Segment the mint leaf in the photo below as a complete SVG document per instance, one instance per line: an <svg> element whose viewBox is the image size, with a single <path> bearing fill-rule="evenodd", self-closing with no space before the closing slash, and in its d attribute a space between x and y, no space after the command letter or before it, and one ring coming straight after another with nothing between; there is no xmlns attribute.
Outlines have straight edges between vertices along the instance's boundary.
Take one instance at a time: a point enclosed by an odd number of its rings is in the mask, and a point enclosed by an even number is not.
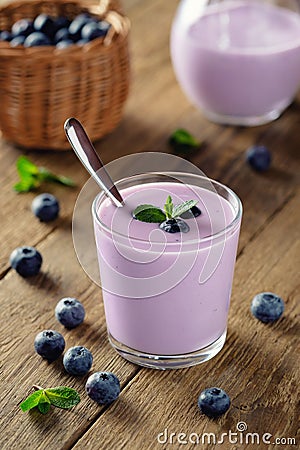
<svg viewBox="0 0 300 450"><path fill-rule="evenodd" d="M47 181L59 183L64 185L72 187L75 186L75 182L70 178L60 175L56 175L53 173L42 167L40 167L39 170L39 177L41 181Z"/></svg>
<svg viewBox="0 0 300 450"><path fill-rule="evenodd" d="M76 185L73 180L67 177L61 175L57 175L42 167L38 167L33 163L25 156L20 156L16 163L17 170L20 178L20 181L14 185L14 189L18 192L27 192L35 189L40 186L42 182L47 181L59 183L63 185L72 187Z"/></svg>
<svg viewBox="0 0 300 450"><path fill-rule="evenodd" d="M74 406L80 402L80 397L76 390L65 386L60 386L58 387L45 389L45 393L52 405L61 408L66 409L70 408Z"/></svg>
<svg viewBox="0 0 300 450"><path fill-rule="evenodd" d="M39 402L43 392L43 390L37 390L25 399L20 405L21 410L24 412L33 408L37 406Z"/></svg>
<svg viewBox="0 0 300 450"><path fill-rule="evenodd" d="M199 148L201 144L197 139L186 130L184 129L178 129L173 132L169 138L169 144L175 152L175 153L184 154L188 153L191 151Z"/></svg>
<svg viewBox="0 0 300 450"><path fill-rule="evenodd" d="M137 220L150 223L159 223L163 222L166 218L166 217L162 210L159 208L152 205L148 205L144 204L146 205L141 205L136 208L133 212L133 215Z"/></svg>
<svg viewBox="0 0 300 450"><path fill-rule="evenodd" d="M47 396L45 392L45 390L43 390L41 394L39 402L37 406L39 411L43 414L46 414L50 409L51 404L50 401Z"/></svg>
<svg viewBox="0 0 300 450"><path fill-rule="evenodd" d="M167 219L169 219L173 217L173 204L171 196L169 195L167 198L166 202L164 206L164 208L166 215Z"/></svg>
<svg viewBox="0 0 300 450"><path fill-rule="evenodd" d="M173 216L171 217L175 218L180 216L185 212L189 210L197 204L197 201L195 200L188 200L190 201L186 201L181 204L174 206L173 211Z"/></svg>
<svg viewBox="0 0 300 450"><path fill-rule="evenodd" d="M38 175L39 171L38 167L33 163L26 157L24 156L20 156L17 161L16 166L19 174L21 178L26 175Z"/></svg>
<svg viewBox="0 0 300 450"><path fill-rule="evenodd" d="M36 407L42 414L46 414L50 409L51 404L54 406L65 409L71 408L80 402L80 397L76 390L65 386L59 386L54 388L39 389L35 392L27 397L20 405L21 410L24 412Z"/></svg>

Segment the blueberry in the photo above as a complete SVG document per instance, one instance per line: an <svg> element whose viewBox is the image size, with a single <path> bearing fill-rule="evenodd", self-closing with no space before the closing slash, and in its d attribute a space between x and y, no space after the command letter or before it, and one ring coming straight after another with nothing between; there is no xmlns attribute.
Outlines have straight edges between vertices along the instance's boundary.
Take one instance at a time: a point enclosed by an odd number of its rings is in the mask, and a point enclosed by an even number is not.
<svg viewBox="0 0 300 450"><path fill-rule="evenodd" d="M15 47L21 45L23 45L25 40L25 36L21 35L19 36L17 36L13 38L10 42L10 46Z"/></svg>
<svg viewBox="0 0 300 450"><path fill-rule="evenodd" d="M60 40L56 45L56 48L61 49L63 49L69 47L69 46L74 44L73 40L70 39Z"/></svg>
<svg viewBox="0 0 300 450"><path fill-rule="evenodd" d="M93 400L99 404L104 405L109 404L118 398L120 391L120 384L119 380L116 375L110 372L96 372L89 377L85 385L85 389L89 397Z"/></svg>
<svg viewBox="0 0 300 450"><path fill-rule="evenodd" d="M12 35L9 31L5 30L0 33L0 39L1 41L5 41L10 42L12 39Z"/></svg>
<svg viewBox="0 0 300 450"><path fill-rule="evenodd" d="M17 247L11 254L10 257L10 263L12 268L16 270L17 273L23 277L27 277L36 275L39 273L42 263L42 256L34 247L28 246Z"/></svg>
<svg viewBox="0 0 300 450"><path fill-rule="evenodd" d="M53 38L56 31L56 26L54 21L49 15L42 13L37 16L34 21L33 24L35 31L43 33L51 40Z"/></svg>
<svg viewBox="0 0 300 450"><path fill-rule="evenodd" d="M55 360L63 353L65 346L65 341L63 336L59 332L52 330L45 330L37 334L34 341L34 347L36 352L45 359L46 359L50 362Z"/></svg>
<svg viewBox="0 0 300 450"><path fill-rule="evenodd" d="M187 223L182 220L178 218L175 219L171 218L173 219L168 219L160 224L160 228L165 231L171 233L175 233L180 232L187 233L190 229Z"/></svg>
<svg viewBox="0 0 300 450"><path fill-rule="evenodd" d="M55 196L51 194L47 193L43 193L34 198L32 202L31 208L34 215L40 219L40 221L47 222L55 220L58 216L59 212L59 203Z"/></svg>
<svg viewBox="0 0 300 450"><path fill-rule="evenodd" d="M84 25L81 31L81 35L82 39L86 39L90 41L99 37L105 36L110 26L107 22L103 21L98 23L94 22L90 22Z"/></svg>
<svg viewBox="0 0 300 450"><path fill-rule="evenodd" d="M63 16L59 16L54 19L54 22L56 30L62 29L64 28L68 28L71 22L67 17Z"/></svg>
<svg viewBox="0 0 300 450"><path fill-rule="evenodd" d="M248 162L252 168L259 172L263 172L269 169L271 162L271 154L267 147L255 145L249 148L246 153L246 158Z"/></svg>
<svg viewBox="0 0 300 450"><path fill-rule="evenodd" d="M181 218L185 219L189 219L195 217L199 217L197 216L201 215L201 211L197 206L193 206L193 207L181 215Z"/></svg>
<svg viewBox="0 0 300 450"><path fill-rule="evenodd" d="M93 361L93 357L91 352L85 347L81 346L70 347L63 357L63 364L66 371L71 375L78 376L82 376L86 374L90 369L92 365Z"/></svg>
<svg viewBox="0 0 300 450"><path fill-rule="evenodd" d="M50 40L44 33L38 32L34 32L27 36L24 42L24 46L26 47L41 46L46 46L51 45L51 41Z"/></svg>
<svg viewBox="0 0 300 450"><path fill-rule="evenodd" d="M68 30L68 28L60 28L56 33L54 39L55 43L57 43L63 40L70 39L70 34Z"/></svg>
<svg viewBox="0 0 300 450"><path fill-rule="evenodd" d="M269 292L264 292L258 294L253 298L251 306L251 311L254 316L259 320L265 323L273 322L279 319L283 313L284 309L284 304L283 299L273 293Z"/></svg>
<svg viewBox="0 0 300 450"><path fill-rule="evenodd" d="M94 19L90 16L86 14L81 14L77 16L76 16L70 24L69 28L68 29L71 36L74 41L81 39L81 31L82 29L87 23L91 22L95 22L95 19Z"/></svg>
<svg viewBox="0 0 300 450"><path fill-rule="evenodd" d="M83 322L85 315L85 311L83 305L76 298L62 298L57 304L55 308L55 316L58 321L67 328L71 329L76 327Z"/></svg>
<svg viewBox="0 0 300 450"><path fill-rule="evenodd" d="M227 393L223 389L216 387L211 387L213 388L208 388L201 392L198 399L198 406L202 413L206 415L211 418L216 418L222 415L229 409L230 403L230 399Z"/></svg>
<svg viewBox="0 0 300 450"><path fill-rule="evenodd" d="M81 39L77 41L76 40L76 45L81 46L82 46L88 43L89 42L91 42L87 39Z"/></svg>
<svg viewBox="0 0 300 450"><path fill-rule="evenodd" d="M20 19L14 23L11 30L12 34L13 37L20 36L24 36L26 37L34 31L33 24L31 20L29 19Z"/></svg>

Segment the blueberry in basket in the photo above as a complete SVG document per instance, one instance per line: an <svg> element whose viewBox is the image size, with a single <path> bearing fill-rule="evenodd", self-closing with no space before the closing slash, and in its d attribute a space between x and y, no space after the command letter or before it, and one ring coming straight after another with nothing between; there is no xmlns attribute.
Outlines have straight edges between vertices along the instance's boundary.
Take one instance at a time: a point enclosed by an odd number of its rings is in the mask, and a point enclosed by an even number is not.
<svg viewBox="0 0 300 450"><path fill-rule="evenodd" d="M101 20L87 13L83 13L78 15L72 19L62 16L55 17L42 13L32 19L26 18L19 19L12 25L11 30L2 30L0 33L0 41L8 41L13 48L22 45L25 47L48 46L55 46L59 49L66 48L73 44L80 46L95 39L106 35L111 25L104 20Z"/></svg>

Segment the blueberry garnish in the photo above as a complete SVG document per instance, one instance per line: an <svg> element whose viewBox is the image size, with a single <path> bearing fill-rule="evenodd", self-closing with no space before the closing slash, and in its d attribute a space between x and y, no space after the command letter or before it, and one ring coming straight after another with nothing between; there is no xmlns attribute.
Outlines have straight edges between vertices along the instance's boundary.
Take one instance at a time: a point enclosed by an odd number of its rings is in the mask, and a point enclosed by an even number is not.
<svg viewBox="0 0 300 450"><path fill-rule="evenodd" d="M18 274L25 278L31 276L37 275L39 273L42 263L42 256L34 247L28 246L17 247L11 254L10 257L10 263L12 268L15 269Z"/></svg>
<svg viewBox="0 0 300 450"><path fill-rule="evenodd" d="M55 316L58 321L67 328L70 329L75 328L83 322L85 315L85 310L81 302L74 298L66 297L68 298L62 298L57 304L55 308Z"/></svg>
<svg viewBox="0 0 300 450"><path fill-rule="evenodd" d="M47 193L43 193L34 198L31 206L33 214L41 220L39 221L47 222L55 220L58 216L59 212L59 203L55 196L51 194Z"/></svg>
<svg viewBox="0 0 300 450"><path fill-rule="evenodd" d="M99 404L104 405L112 403L113 401L117 399L120 393L120 384L119 380L116 375L111 372L96 372L91 375L86 382L85 389L89 397L93 400Z"/></svg>
<svg viewBox="0 0 300 450"><path fill-rule="evenodd" d="M91 352L86 347L82 346L75 346L68 349L63 358L63 365L66 371L71 375L78 376L82 376L89 372L93 362L93 357Z"/></svg>
<svg viewBox="0 0 300 450"><path fill-rule="evenodd" d="M199 217L197 216L201 215L201 211L197 206L193 206L192 208L182 214L181 213L181 218L185 219L189 219L195 217Z"/></svg>
<svg viewBox="0 0 300 450"><path fill-rule="evenodd" d="M201 392L198 399L198 406L202 413L212 418L216 418L222 415L229 409L230 403L230 399L227 393L223 389L216 387L211 387L213 388L208 388Z"/></svg>
<svg viewBox="0 0 300 450"><path fill-rule="evenodd" d="M173 217L172 219L168 219L163 222L160 224L160 228L164 231L170 233L175 233L180 232L187 233L190 229L190 228L187 223L182 220L178 218L174 219Z"/></svg>
<svg viewBox="0 0 300 450"><path fill-rule="evenodd" d="M34 343L34 347L36 352L45 359L46 359L50 362L55 360L63 353L65 346L65 341L63 336L58 332L54 330L45 330L37 334L35 338Z"/></svg>
<svg viewBox="0 0 300 450"><path fill-rule="evenodd" d="M265 323L273 322L279 319L283 313L284 309L284 303L282 299L274 293L268 292L264 292L258 294L253 298L251 306L251 311L254 316L259 320Z"/></svg>
<svg viewBox="0 0 300 450"><path fill-rule="evenodd" d="M267 147L263 146L256 145L249 148L246 153L246 158L248 162L252 168L259 172L263 172L269 169L271 162L271 154Z"/></svg>

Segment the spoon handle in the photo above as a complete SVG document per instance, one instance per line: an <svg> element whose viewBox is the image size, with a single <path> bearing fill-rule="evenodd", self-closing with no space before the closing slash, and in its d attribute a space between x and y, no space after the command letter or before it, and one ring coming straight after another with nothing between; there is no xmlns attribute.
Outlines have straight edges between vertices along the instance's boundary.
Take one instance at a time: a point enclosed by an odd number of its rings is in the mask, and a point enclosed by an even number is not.
<svg viewBox="0 0 300 450"><path fill-rule="evenodd" d="M106 194L118 208L124 205L124 201L121 195L104 166L82 125L76 118L70 118L65 121L64 128L67 137L74 151L82 163L101 188L103 189Z"/></svg>

